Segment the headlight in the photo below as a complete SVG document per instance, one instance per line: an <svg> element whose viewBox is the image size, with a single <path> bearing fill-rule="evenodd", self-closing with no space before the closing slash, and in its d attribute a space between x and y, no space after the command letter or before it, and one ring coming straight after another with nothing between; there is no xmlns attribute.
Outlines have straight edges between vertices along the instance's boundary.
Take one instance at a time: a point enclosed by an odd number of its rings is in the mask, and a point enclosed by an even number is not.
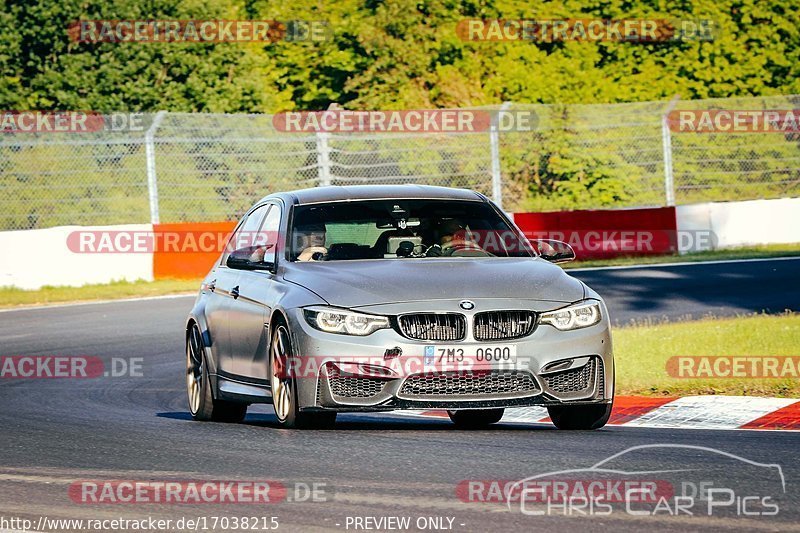
<svg viewBox="0 0 800 533"><path fill-rule="evenodd" d="M561 309L541 314L540 319L540 324L549 324L562 331L571 330L587 327L597 323L602 319L599 301L590 301L577 304Z"/></svg>
<svg viewBox="0 0 800 533"><path fill-rule="evenodd" d="M324 332L363 336L369 335L377 330L390 327L389 319L383 316L364 314L341 309L324 307L313 307L304 309L304 314L307 322L313 327Z"/></svg>

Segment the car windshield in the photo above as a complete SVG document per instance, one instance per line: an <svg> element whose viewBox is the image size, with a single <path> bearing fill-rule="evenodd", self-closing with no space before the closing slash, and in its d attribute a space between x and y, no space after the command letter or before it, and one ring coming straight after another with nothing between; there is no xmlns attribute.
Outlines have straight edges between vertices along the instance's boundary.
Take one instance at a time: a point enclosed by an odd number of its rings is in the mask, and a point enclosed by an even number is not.
<svg viewBox="0 0 800 533"><path fill-rule="evenodd" d="M529 257L535 255L528 242L487 203L474 201L407 199L323 203L296 207L293 219L290 248L291 261L326 261L372 259L394 259L468 257Z"/></svg>

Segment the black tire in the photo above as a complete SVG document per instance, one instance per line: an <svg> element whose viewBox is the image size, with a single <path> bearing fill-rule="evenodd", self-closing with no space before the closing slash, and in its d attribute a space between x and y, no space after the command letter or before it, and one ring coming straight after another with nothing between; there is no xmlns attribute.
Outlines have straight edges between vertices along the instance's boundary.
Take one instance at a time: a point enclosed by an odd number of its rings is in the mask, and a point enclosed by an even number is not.
<svg viewBox="0 0 800 533"><path fill-rule="evenodd" d="M210 382L202 337L197 326L193 325L187 337L187 392L190 412L194 420L203 421L230 422L234 423L243 421L247 411L248 404L214 399ZM192 380L196 385L196 392L192 386Z"/></svg>
<svg viewBox="0 0 800 533"><path fill-rule="evenodd" d="M279 369L291 368L286 361L293 356L291 341L291 336L285 322L279 321L273 329L273 333L270 345L270 380L276 417L281 426L288 429L329 429L334 428L337 414L336 412L304 412L300 410L297 388L296 377L289 372L284 372ZM283 360L283 364L275 364L278 358Z"/></svg>
<svg viewBox="0 0 800 533"><path fill-rule="evenodd" d="M454 411L448 410L448 414L452 422L458 427L462 429L478 429L485 428L500 421L504 413L504 408L498 408L495 409L454 410Z"/></svg>
<svg viewBox="0 0 800 533"><path fill-rule="evenodd" d="M601 428L608 422L612 409L613 404L606 404L575 406L562 406L548 407L548 412L551 419L556 427L561 430L593 430Z"/></svg>

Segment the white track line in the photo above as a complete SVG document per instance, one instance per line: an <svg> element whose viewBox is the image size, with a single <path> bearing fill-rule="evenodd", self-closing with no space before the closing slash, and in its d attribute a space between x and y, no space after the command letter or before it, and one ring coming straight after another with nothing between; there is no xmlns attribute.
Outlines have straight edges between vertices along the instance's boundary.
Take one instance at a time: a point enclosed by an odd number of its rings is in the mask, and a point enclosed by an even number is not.
<svg viewBox="0 0 800 533"><path fill-rule="evenodd" d="M662 263L627 265L600 267L595 267L573 268L565 269L566 273L574 272L604 270L614 270L637 269L668 267L677 267L697 265L730 264L775 261L783 261L800 260L800 256L794 256L792 257L757 258L743 259L720 260L698 261L694 261Z"/></svg>

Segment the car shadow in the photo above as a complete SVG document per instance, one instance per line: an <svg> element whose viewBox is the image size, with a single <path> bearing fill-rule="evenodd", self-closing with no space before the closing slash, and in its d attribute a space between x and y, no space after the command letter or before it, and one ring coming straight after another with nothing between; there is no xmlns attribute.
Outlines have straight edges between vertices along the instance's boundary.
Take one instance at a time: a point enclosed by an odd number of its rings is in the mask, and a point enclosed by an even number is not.
<svg viewBox="0 0 800 533"><path fill-rule="evenodd" d="M334 428L318 430L322 431L363 431L386 430L409 431L461 431L469 433L507 431L556 430L552 425L546 424L499 423L480 430L458 428L445 418L422 418L398 416L377 415L339 414ZM275 415L267 413L252 413L247 415L241 424L247 426L282 429ZM176 420L191 421L193 417L187 412L158 412L156 417Z"/></svg>
<svg viewBox="0 0 800 533"><path fill-rule="evenodd" d="M162 418L166 418L170 419L179 420L191 421L193 416L188 412L156 412L156 417Z"/></svg>

